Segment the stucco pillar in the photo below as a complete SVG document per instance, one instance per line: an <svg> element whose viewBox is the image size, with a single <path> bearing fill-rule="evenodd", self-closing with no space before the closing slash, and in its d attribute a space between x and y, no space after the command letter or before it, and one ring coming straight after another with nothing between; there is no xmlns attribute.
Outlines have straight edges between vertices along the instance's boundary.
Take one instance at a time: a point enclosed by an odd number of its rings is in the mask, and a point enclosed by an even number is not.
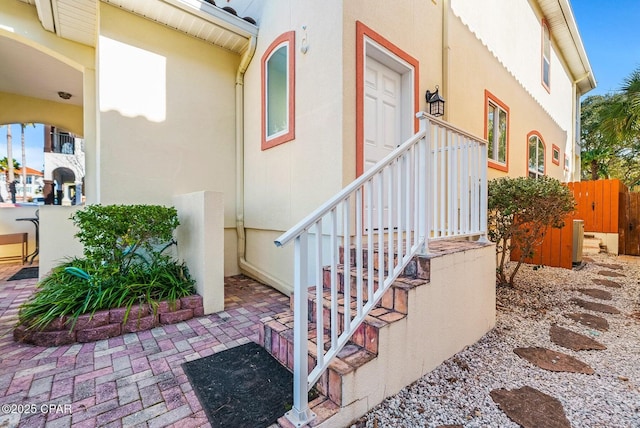
<svg viewBox="0 0 640 428"><path fill-rule="evenodd" d="M174 196L173 201L174 205L178 211L180 225L177 229L178 257L185 261L192 277L196 282L196 292L202 296L205 315L224 310L224 194L219 192L202 191L192 193Z"/></svg>

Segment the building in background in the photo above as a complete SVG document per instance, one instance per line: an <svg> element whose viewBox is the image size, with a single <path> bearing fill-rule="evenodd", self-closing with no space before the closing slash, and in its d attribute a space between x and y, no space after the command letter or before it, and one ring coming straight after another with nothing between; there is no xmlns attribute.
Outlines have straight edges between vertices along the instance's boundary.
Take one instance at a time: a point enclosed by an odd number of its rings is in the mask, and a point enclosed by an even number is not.
<svg viewBox="0 0 640 428"><path fill-rule="evenodd" d="M45 205L79 205L83 203L83 185L85 173L85 156L83 139L71 133L53 126L44 125L44 186L43 195Z"/></svg>

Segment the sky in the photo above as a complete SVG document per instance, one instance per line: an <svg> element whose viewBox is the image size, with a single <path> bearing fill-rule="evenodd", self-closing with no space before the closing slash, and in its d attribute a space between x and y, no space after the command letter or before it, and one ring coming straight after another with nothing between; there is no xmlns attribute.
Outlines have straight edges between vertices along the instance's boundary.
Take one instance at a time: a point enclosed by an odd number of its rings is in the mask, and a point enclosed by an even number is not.
<svg viewBox="0 0 640 428"><path fill-rule="evenodd" d="M30 125L25 128L26 164L26 166L42 172L44 168L44 137L43 124L36 124L35 127ZM12 157L22 166L21 133L21 128L19 124L11 124L12 140ZM7 127L5 124L0 127L0 159L7 157L7 147L6 143Z"/></svg>
<svg viewBox="0 0 640 428"><path fill-rule="evenodd" d="M581 37L597 82L597 88L591 91L585 95L600 95L618 91L626 78L630 75L632 71L640 66L640 0L617 0L613 1L591 0L571 0L571 4Z"/></svg>
<svg viewBox="0 0 640 428"><path fill-rule="evenodd" d="M619 90L625 79L632 71L640 66L640 0L617 0L613 1L591 0L571 0L571 4L582 40L598 85L596 89L589 92L586 96L610 93ZM28 126L25 133L27 166L42 171L44 166L43 143L43 125ZM13 157L21 164L20 125L12 125L13 149ZM6 157L6 126L0 126L0 158Z"/></svg>

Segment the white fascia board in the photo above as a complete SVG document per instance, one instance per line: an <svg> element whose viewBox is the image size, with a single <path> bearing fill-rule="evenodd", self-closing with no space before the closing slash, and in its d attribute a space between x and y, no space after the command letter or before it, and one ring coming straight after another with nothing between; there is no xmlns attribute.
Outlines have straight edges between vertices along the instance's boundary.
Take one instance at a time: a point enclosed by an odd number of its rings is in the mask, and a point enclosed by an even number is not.
<svg viewBox="0 0 640 428"><path fill-rule="evenodd" d="M47 30L55 33L55 27L53 13L53 8L50 0L35 0L35 3L38 17L43 27Z"/></svg>
<svg viewBox="0 0 640 428"><path fill-rule="evenodd" d="M254 25L217 7L201 1L202 0L159 0L165 3L173 6L185 12L198 17L247 39L251 37L256 37L258 33L258 28Z"/></svg>

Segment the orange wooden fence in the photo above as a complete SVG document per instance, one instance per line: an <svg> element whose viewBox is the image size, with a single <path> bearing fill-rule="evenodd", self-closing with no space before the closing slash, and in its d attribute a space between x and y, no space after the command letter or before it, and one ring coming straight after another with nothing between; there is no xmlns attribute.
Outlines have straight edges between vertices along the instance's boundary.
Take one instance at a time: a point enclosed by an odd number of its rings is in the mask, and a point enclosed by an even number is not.
<svg viewBox="0 0 640 428"><path fill-rule="evenodd" d="M617 179L604 180L577 182L567 184L574 194L577 203L576 218L584 220L584 230L588 232L611 233L618 233L619 229L620 207L620 194L628 192L626 186Z"/></svg>
<svg viewBox="0 0 640 428"><path fill-rule="evenodd" d="M573 219L576 217L571 215L566 217L564 221L565 225L562 229L548 227L544 237L543 243L533 249L535 255L531 258L526 258L524 263L571 269L572 265ZM518 261L522 252L516 250L511 252L511 261Z"/></svg>
<svg viewBox="0 0 640 428"><path fill-rule="evenodd" d="M566 183L572 191L577 204L575 214L566 218L564 228L560 229L549 228L542 244L534 249L534 257L524 261L528 263L555 267L572 268L573 219L584 220L584 232L613 233L620 233L620 254L634 254L637 248L640 253L640 243L633 241L629 243L630 239L634 239L639 234L635 230L634 215L629 213L634 204L633 194L629 194L626 186L617 179ZM511 255L511 261L518 260L521 253L515 250ZM636 199L635 205L640 205L640 199ZM626 230L628 223L632 232ZM640 213L636 217L640 218Z"/></svg>

